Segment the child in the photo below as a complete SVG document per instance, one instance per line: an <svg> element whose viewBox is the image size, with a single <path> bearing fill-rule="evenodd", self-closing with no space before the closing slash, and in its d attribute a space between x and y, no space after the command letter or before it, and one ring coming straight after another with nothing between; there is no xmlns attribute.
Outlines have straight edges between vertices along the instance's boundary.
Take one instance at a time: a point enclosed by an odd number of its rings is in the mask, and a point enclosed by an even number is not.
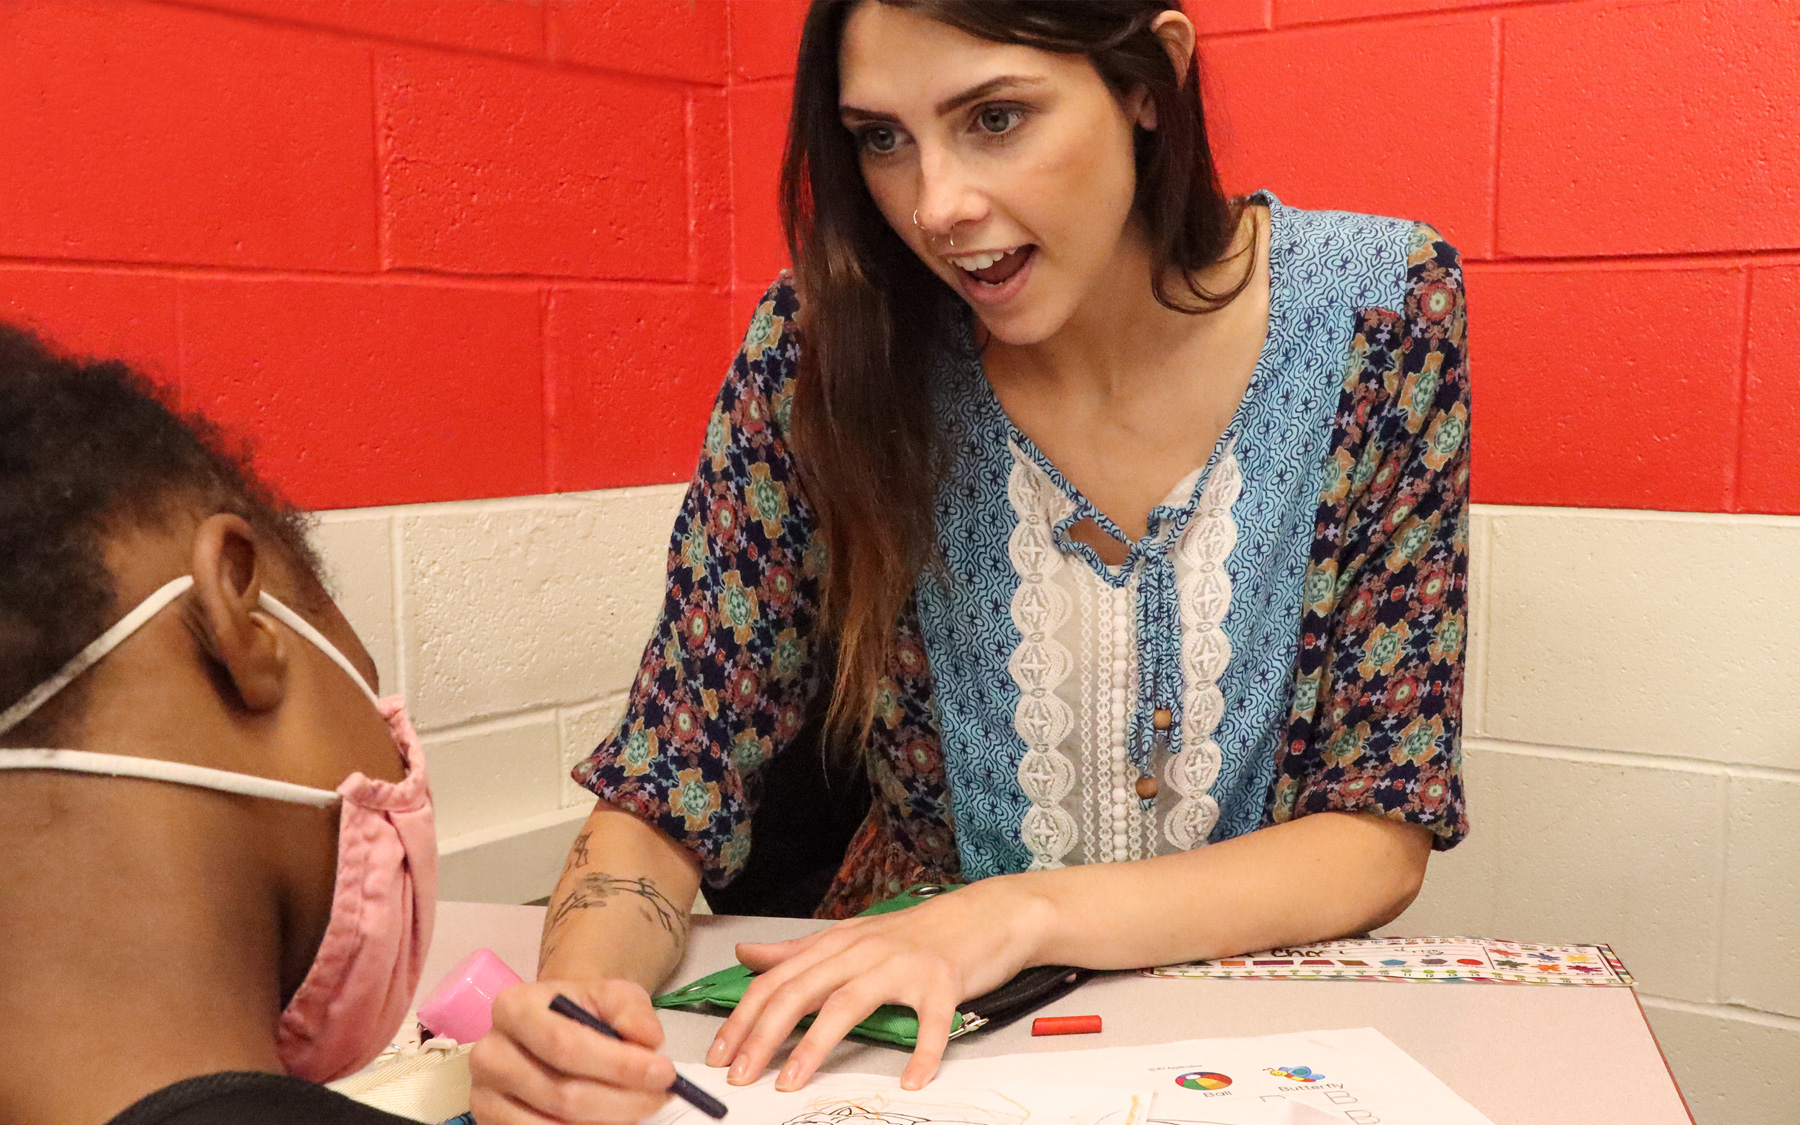
<svg viewBox="0 0 1800 1125"><path fill-rule="evenodd" d="M431 933L437 855L423 757L399 697L376 699L376 667L323 587L302 518L229 451L205 419L176 416L148 382L119 363L71 361L26 334L0 325L0 951L0 1121L55 1125L197 1125L228 1122L381 1124L402 1122L315 1085L366 1065L387 1043L409 1007Z"/></svg>

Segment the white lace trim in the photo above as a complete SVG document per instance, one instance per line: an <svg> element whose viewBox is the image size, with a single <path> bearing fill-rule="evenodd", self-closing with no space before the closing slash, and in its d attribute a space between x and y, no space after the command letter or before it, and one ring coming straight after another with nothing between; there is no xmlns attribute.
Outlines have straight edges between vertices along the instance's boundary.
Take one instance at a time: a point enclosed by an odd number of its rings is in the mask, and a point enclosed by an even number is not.
<svg viewBox="0 0 1800 1125"><path fill-rule="evenodd" d="M1079 642L1075 647L1076 699L1091 705L1076 708L1080 730L1076 738L1078 751L1072 755L1078 769L1077 792L1072 811L1078 823L1078 840L1094 839L1101 830L1102 807L1098 796L1105 784L1105 762L1103 757L1081 751L1103 744L1105 737L1105 717L1101 708L1089 702L1098 700L1096 677L1102 682L1106 680L1111 637L1101 639L1096 633L1096 625L1106 626L1101 619L1095 583L1074 582L1075 611L1079 624ZM1088 659L1089 654L1098 654L1098 659Z"/></svg>
<svg viewBox="0 0 1800 1125"><path fill-rule="evenodd" d="M1181 730L1182 750L1168 759L1164 776L1180 798L1164 818L1164 835L1173 846L1184 851L1206 843L1220 815L1220 807L1209 791L1221 773L1222 753L1213 737L1224 714L1224 699L1217 682L1230 662L1231 644L1221 625L1231 604L1231 582L1225 563L1237 540L1237 528L1230 512L1242 489L1242 471L1234 453L1227 451L1215 465L1205 490L1176 550L1176 562L1180 575L1177 582L1181 619L1181 657L1185 684Z"/></svg>
<svg viewBox="0 0 1800 1125"><path fill-rule="evenodd" d="M1088 755L1096 762L1097 786L1092 798L1100 822L1089 840L1089 860L1095 862L1120 862L1144 857L1144 825L1154 825L1154 818L1144 815L1134 789L1138 774L1128 755L1131 719L1135 706L1135 603L1138 587L1135 579L1118 589L1100 582L1086 571L1083 584L1097 588L1100 646L1094 660L1102 671L1096 692L1088 698L1096 718L1096 735L1087 745Z"/></svg>
<svg viewBox="0 0 1800 1125"><path fill-rule="evenodd" d="M1032 870L1060 867L1077 840L1077 821L1061 806L1075 783L1075 767L1059 749L1074 726L1074 711L1057 693L1072 668L1071 653L1054 635L1070 615L1071 597L1053 577L1064 562L1054 543L1052 529L1073 507L1060 490L1013 445L1013 466L1008 479L1008 496L1018 520L1009 538L1007 554L1020 581L1011 601L1010 614L1022 640L1008 660L1008 671L1019 690L1014 726L1027 748L1018 768L1018 782L1032 804L1021 823L1021 840L1032 855Z"/></svg>

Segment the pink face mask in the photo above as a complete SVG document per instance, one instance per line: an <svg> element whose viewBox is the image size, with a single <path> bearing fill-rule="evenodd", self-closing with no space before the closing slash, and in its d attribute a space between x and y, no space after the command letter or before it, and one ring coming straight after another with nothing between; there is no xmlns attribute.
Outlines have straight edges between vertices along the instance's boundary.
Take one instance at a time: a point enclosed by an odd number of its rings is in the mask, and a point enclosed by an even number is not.
<svg viewBox="0 0 1800 1125"><path fill-rule="evenodd" d="M261 596L262 608L316 646L347 672L382 714L408 772L397 784L352 773L334 792L171 761L61 749L0 749L0 769L50 770L145 778L318 807L341 804L335 888L330 917L314 962L280 1017L276 1042L277 1056L290 1074L316 1082L332 1081L365 1066L389 1043L410 1005L429 945L434 918L437 871L435 831L423 752L399 696L378 699L346 657L307 621L265 592ZM0 735L17 725L193 585L191 576L164 585L50 678L0 715Z"/></svg>

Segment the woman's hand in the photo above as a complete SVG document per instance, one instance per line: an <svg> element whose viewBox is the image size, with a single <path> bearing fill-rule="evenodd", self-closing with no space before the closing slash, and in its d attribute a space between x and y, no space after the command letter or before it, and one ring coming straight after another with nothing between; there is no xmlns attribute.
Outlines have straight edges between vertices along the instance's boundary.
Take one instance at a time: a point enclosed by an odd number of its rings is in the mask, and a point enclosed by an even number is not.
<svg viewBox="0 0 1800 1125"><path fill-rule="evenodd" d="M541 981L518 985L498 995L493 1008L493 1030L471 1051L471 1112L482 1125L548 1125L559 1122L580 1122L589 1125L636 1123L663 1107L676 1074L673 1063L657 1052L664 1034L644 988L621 979L592 981ZM614 1040L549 1010L549 1002L559 991L612 1025L626 1041Z"/></svg>
<svg viewBox="0 0 1800 1125"><path fill-rule="evenodd" d="M817 1011L817 1018L789 1056L775 1087L790 1091L804 1085L840 1039L884 1003L914 1008L920 1018L918 1041L901 1081L904 1088L919 1089L934 1076L946 1046L958 1003L992 989L1033 963L1050 904L1020 888L1016 877L991 878L903 911L845 921L803 938L768 944L745 943L736 947L740 961L759 973L707 1052L708 1065L729 1066L728 1081L737 1086L757 1081L774 1053L803 1017Z"/></svg>

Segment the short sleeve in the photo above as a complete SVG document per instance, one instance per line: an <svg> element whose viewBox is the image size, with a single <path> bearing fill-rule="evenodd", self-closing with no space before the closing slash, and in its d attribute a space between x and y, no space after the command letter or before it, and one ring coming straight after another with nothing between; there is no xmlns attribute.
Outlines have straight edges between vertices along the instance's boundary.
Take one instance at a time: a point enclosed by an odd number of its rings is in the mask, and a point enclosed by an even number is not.
<svg viewBox="0 0 1800 1125"><path fill-rule="evenodd" d="M650 823L697 856L709 885L727 884L747 860L761 766L792 743L819 683L813 650L824 546L800 491L788 435L798 351L797 297L785 276L770 288L757 308L709 417L701 457L673 527L664 604L617 729L571 772L574 779L600 797Z"/></svg>
<svg viewBox="0 0 1800 1125"><path fill-rule="evenodd" d="M1338 410L1315 538L1304 586L1300 647L1290 720L1278 754L1270 822L1327 811L1371 813L1428 827L1438 849L1453 847L1468 831L1460 758L1468 557L1469 416L1464 287L1458 253L1427 226L1415 226L1409 240L1403 311L1372 309L1360 312Z"/></svg>

